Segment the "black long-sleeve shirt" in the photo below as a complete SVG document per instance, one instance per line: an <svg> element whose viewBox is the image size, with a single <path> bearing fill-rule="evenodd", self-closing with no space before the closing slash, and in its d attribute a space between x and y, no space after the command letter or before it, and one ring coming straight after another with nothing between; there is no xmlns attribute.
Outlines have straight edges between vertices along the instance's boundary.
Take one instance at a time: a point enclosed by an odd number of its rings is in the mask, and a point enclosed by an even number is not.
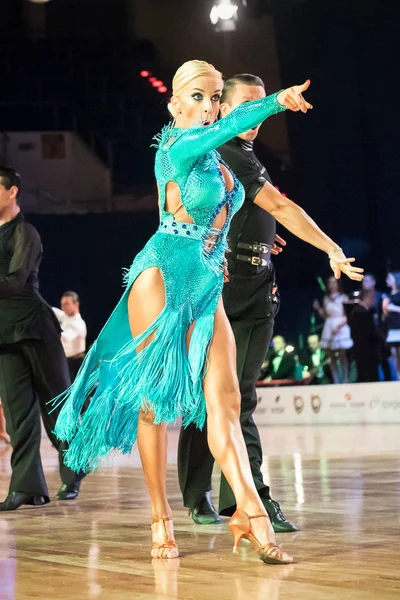
<svg viewBox="0 0 400 600"><path fill-rule="evenodd" d="M276 232L276 221L274 217L262 208L254 203L254 199L267 182L272 183L271 179L266 169L255 155L253 148L253 142L236 137L217 149L218 151L245 188L245 200L242 206L232 219L229 231L229 239L231 243L243 242L248 243L256 242L265 243L271 246L274 244Z"/></svg>
<svg viewBox="0 0 400 600"><path fill-rule="evenodd" d="M39 290L39 268L42 258L42 246L40 236L36 229L26 221L21 212L14 219L0 226L0 345L16 343L24 339L40 339L45 318L53 319L51 310L40 295Z"/></svg>
<svg viewBox="0 0 400 600"><path fill-rule="evenodd" d="M251 244L255 242L273 245L276 233L276 221L274 217L262 208L254 203L254 199L267 182L271 183L270 177L266 169L257 158L253 149L253 143L237 137L217 149L222 158L236 175L244 187L245 191L245 200L242 206L232 219L228 235L229 245L233 251L227 254L230 281L224 285L223 297L225 309L229 318L254 319L269 317L276 312L276 306L272 303L271 296L273 273L270 269L265 269L258 270L248 263L235 260L236 254L249 254L246 250L242 251L235 246L240 242Z"/></svg>

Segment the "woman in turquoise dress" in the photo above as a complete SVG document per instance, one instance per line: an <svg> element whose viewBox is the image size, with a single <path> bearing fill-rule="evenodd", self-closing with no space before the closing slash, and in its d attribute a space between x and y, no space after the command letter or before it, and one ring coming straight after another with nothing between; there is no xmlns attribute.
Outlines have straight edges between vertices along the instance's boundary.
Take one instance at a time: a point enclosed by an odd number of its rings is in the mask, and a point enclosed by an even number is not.
<svg viewBox="0 0 400 600"><path fill-rule="evenodd" d="M223 84L222 76L213 66L202 61L189 61L178 70L173 81L173 94L169 108L175 123L164 129L158 140L155 169L160 201L160 224L158 230L135 259L126 277L126 291L88 354L74 383L57 401L64 403L56 427L56 436L69 442L66 462L74 470L94 470L106 455L116 450L126 453L137 443L151 500L152 514L153 558L173 558L180 556L173 530L172 515L166 493L167 424L181 416L184 424L195 423L202 428L207 417L209 447L234 491L238 510L229 522L236 548L242 537L251 539L264 563L290 563L293 559L276 545L273 529L254 485L246 448L239 423L240 397L236 372L235 343L221 300L224 277L224 258L227 247L226 235L232 215L238 210L245 198L242 186L222 160L215 149L238 134L258 125L268 117L287 108L306 112L311 106L301 97L310 82L240 106L225 119L217 121ZM338 269L354 269L340 252L337 259Z"/></svg>

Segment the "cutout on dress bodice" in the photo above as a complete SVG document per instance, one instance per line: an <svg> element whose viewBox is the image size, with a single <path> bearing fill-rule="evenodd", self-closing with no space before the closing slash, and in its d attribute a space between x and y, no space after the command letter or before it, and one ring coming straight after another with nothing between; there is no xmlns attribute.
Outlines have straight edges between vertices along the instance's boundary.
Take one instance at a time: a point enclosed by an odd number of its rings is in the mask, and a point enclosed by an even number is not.
<svg viewBox="0 0 400 600"><path fill-rule="evenodd" d="M175 221L189 223L193 224L194 220L190 217L185 208L182 202L181 197L181 192L178 184L170 180L166 185L165 193L165 197L164 210L172 215Z"/></svg>

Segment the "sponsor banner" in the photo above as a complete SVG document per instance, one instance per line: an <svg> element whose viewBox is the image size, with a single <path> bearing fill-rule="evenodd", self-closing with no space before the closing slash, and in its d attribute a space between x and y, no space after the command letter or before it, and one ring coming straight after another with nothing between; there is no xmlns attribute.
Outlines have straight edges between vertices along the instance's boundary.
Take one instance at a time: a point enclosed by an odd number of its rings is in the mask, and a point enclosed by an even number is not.
<svg viewBox="0 0 400 600"><path fill-rule="evenodd" d="M400 423L400 382L370 383L308 386L266 387L257 388L258 405L255 414L256 425L275 424L349 424L372 423Z"/></svg>

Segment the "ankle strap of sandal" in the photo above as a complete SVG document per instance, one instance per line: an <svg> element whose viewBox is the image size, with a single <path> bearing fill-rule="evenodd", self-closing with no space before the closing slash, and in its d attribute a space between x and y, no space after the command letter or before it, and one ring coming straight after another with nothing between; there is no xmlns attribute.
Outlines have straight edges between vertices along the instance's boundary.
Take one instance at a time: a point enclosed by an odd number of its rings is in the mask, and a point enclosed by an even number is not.
<svg viewBox="0 0 400 600"><path fill-rule="evenodd" d="M158 519L153 519L151 520L151 524L157 523L160 522L171 521L173 520L172 517L162 517Z"/></svg>

